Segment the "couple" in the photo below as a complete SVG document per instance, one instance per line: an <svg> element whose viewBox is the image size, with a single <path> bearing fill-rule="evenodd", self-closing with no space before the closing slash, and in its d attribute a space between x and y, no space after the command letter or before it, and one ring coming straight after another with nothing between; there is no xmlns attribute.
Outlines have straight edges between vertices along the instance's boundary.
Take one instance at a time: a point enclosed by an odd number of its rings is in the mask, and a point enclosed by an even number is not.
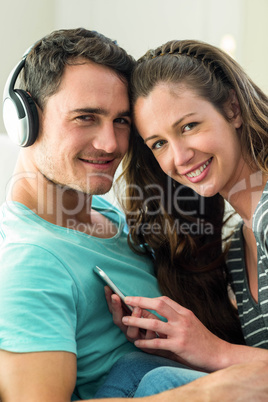
<svg viewBox="0 0 268 402"><path fill-rule="evenodd" d="M203 377L181 388L177 388L152 397L146 395L144 400L200 400L210 393L215 399L228 400L251 394L267 397L267 354L264 333L256 337L252 328L257 321L258 333L265 327L264 292L258 293L258 287L265 288L266 245L265 240L265 184L267 180L267 98L228 56L211 46L192 41L171 42L145 56L137 63L112 41L95 32L80 29L54 32L36 43L19 68L22 91L7 90L7 103L17 98L25 105L29 126L15 137L22 147L17 164L10 198L1 209L0 296L0 396L2 401L25 400L63 401L93 398L116 360L115 373L126 363L119 358L133 357L135 372L135 346L171 359L142 354L146 362L175 366L170 372L185 373L180 365L195 369L186 371ZM125 161L128 198L132 206L126 210L131 236L128 248L123 216L95 194L107 193L111 186L111 179L129 147ZM238 253L241 263L236 267L237 257L225 268L224 255L221 251L221 231L223 215L223 198L228 199L245 223L235 234L235 241L242 245L229 252ZM102 283L92 272L95 265L103 267L125 294L142 296L147 298L128 298L126 302L134 307L133 317L123 317L120 301L106 289L106 295L111 315L104 300ZM227 287L229 275L237 298L241 297L241 278L247 285L243 291L248 293L254 309L246 319L243 302L237 305L246 341L242 337L235 310L228 298ZM191 234L191 226L201 218L213 228L210 233ZM162 228L166 221L170 223L163 232L149 233L154 221ZM171 176L174 205L168 208L169 194L166 190ZM167 322L157 320L143 309L153 310L166 318ZM145 376L135 396L143 396L147 380ZM146 203L133 195L140 189L144 191ZM163 189L164 198L155 197L155 186ZM132 130L132 107L135 125L142 139ZM253 229L258 237L258 261ZM167 375L176 387L176 375ZM139 328L147 329L146 336L139 334ZM152 370L150 382L159 375ZM232 384L235 373L241 381ZM208 376L203 373L220 370ZM221 306L216 305L216 297L221 301ZM161 293L171 297L159 298Z"/></svg>

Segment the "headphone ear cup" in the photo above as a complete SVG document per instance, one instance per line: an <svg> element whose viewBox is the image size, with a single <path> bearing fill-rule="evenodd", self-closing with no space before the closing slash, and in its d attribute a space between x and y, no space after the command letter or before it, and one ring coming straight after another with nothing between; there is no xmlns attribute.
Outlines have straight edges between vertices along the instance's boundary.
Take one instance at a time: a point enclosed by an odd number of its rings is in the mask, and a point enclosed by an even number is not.
<svg viewBox="0 0 268 402"><path fill-rule="evenodd" d="M37 108L32 98L25 90L15 89L14 92L17 96L18 100L22 103L25 113L26 124L25 124L20 127L20 131L19 136L20 140L18 141L20 146L27 147L33 144L37 138L39 126L39 121Z"/></svg>
<svg viewBox="0 0 268 402"><path fill-rule="evenodd" d="M33 144L37 138L39 127L38 111L35 103L30 95L26 91L19 89L14 89L17 78L24 67L26 58L31 49L31 47L24 55L22 59L15 66L9 75L4 88L3 99L3 118L5 127L8 135L16 144L23 147L27 147Z"/></svg>

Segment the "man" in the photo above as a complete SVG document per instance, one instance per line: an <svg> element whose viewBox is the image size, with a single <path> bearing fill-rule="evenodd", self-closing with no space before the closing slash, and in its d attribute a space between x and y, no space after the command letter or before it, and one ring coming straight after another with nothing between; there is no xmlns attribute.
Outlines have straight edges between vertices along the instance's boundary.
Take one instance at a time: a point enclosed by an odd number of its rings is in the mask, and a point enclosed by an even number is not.
<svg viewBox="0 0 268 402"><path fill-rule="evenodd" d="M63 400L92 398L114 362L121 356L135 349L113 323L104 296L104 284L93 271L96 265L104 269L123 292L156 296L159 292L152 265L150 261L133 253L127 245L127 233L122 215L104 200L93 195L106 193L111 187L114 174L127 149L131 127L128 82L134 62L132 58L114 42L97 33L82 29L57 31L40 40L26 56L25 65L21 66L21 87L25 92L15 90L15 96L32 107L33 123L29 133L23 131L14 139L22 145L8 202L1 208L0 295L0 349L1 395L4 400ZM13 100L12 87L5 96L4 117L8 130L12 125L11 136L16 136L16 126L7 114ZM36 104L38 116L34 116Z"/></svg>

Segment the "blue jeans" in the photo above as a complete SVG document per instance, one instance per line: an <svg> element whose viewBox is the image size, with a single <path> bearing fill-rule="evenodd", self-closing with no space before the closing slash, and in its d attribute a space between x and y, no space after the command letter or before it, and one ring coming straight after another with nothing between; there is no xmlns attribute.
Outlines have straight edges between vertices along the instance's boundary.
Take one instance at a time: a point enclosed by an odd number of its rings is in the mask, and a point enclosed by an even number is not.
<svg viewBox="0 0 268 402"><path fill-rule="evenodd" d="M150 395L158 393L168 389L183 385L196 379L206 374L192 370L181 364L171 360L157 356L148 354L141 352L132 352L119 359L112 368L105 382L96 393L95 398L124 397L130 398L138 396ZM166 381L160 382L158 378L158 372L159 368L162 368L165 374ZM182 372L181 381L180 380L180 372ZM170 373L171 378L169 378L169 369Z"/></svg>
<svg viewBox="0 0 268 402"><path fill-rule="evenodd" d="M133 397L141 397L153 395L160 393L164 391L178 387L189 383L203 376L207 375L206 373L193 370L185 368L165 367L161 367L154 369L145 375L141 381Z"/></svg>

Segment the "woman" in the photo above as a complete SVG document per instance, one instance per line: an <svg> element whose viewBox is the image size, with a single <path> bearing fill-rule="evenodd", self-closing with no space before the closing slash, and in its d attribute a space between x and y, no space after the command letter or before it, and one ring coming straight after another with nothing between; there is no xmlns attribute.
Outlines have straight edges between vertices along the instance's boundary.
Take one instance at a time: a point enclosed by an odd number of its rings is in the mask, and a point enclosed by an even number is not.
<svg viewBox="0 0 268 402"><path fill-rule="evenodd" d="M210 372L236 364L257 360L268 360L268 242L267 238L268 208L268 118L267 97L248 77L239 65L224 52L208 44L196 41L184 40L169 42L142 57L135 68L132 81L134 120L140 137L133 138L129 155L125 163L127 184L136 184L129 187L127 214L128 220L131 224L131 241L153 251L160 285L164 293L172 298L149 299L143 298L127 298L126 303L136 308L133 317L123 317L117 298L112 295L113 303L108 300L115 321L135 343L141 349L158 354L166 354L173 359L201 371ZM215 221L213 202L219 211L225 198L243 220L234 235L228 257L227 274L237 299L238 311L246 345L236 344L236 335L228 336L231 320L236 320L223 295L226 286L224 265L219 247L211 249L213 240L218 241L221 228L222 214ZM163 222L180 220L179 229L189 217L185 209L167 211L166 199L170 194L167 190L167 176L172 178L173 195L182 184L207 199L208 214L204 216L204 223L211 222L213 227L213 235L209 237L199 229L197 235L192 233L193 223L189 223L188 233L177 233L172 226ZM144 205L151 190L146 188L145 175L150 183L156 183L164 189L165 196L159 201L154 200L154 210L158 210L158 214L151 213L151 205ZM146 386L166 377L161 368L159 373L152 372L146 376L138 396L144 396ZM160 223L160 237L142 229L148 221L152 227L155 222ZM166 321L157 320L143 310L150 309L164 317ZM136 197L139 190L144 190L146 197ZM148 331L146 337L139 333L139 327ZM225 329L221 324L229 317ZM222 300L222 305L218 305L218 299ZM172 369L168 369L170 378Z"/></svg>

